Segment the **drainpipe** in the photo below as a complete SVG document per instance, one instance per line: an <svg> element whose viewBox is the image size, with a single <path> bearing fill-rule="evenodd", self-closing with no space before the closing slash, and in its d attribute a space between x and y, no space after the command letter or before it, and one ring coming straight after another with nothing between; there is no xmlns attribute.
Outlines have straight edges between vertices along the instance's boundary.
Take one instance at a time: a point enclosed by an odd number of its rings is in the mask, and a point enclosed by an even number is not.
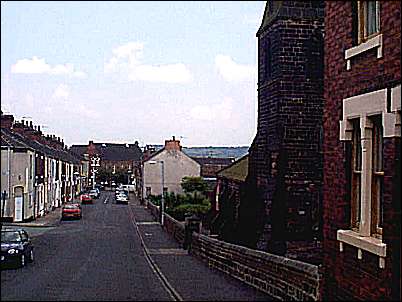
<svg viewBox="0 0 402 302"><path fill-rule="evenodd" d="M11 149L9 146L7 149L7 165L8 183L8 206L10 206L11 188L11 168L10 159ZM3 206L5 211L5 203ZM4 214L3 217L4 219Z"/></svg>

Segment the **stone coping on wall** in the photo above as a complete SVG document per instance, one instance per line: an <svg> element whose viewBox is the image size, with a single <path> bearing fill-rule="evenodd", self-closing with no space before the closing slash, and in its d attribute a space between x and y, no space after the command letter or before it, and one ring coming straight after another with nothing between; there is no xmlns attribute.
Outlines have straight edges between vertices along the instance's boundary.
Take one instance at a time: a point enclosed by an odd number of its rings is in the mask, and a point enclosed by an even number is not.
<svg viewBox="0 0 402 302"><path fill-rule="evenodd" d="M193 234L193 236L199 237L206 241L210 242L217 246L226 247L235 251L241 252L248 256L257 257L266 261L281 265L286 266L295 270L313 275L318 275L319 271L318 266L304 262L272 254L262 251L256 250L241 246L222 241L217 239L212 238L208 236L200 234Z"/></svg>

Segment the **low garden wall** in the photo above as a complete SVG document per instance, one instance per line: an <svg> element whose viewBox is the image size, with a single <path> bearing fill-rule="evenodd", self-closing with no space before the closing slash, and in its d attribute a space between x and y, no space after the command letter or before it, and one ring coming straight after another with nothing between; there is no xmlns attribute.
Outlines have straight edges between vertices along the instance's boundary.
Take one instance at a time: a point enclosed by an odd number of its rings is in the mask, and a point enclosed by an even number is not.
<svg viewBox="0 0 402 302"><path fill-rule="evenodd" d="M303 262L232 244L212 238L208 236L193 232L190 253L207 263L211 267L217 269L258 289L269 294L272 297L287 301L292 300L302 301L309 300L317 301L321 300L322 274L318 266ZM165 213L165 229L170 234L181 244L184 242L185 230L184 223L176 220ZM156 220L159 216L159 207L156 206L149 202L147 206Z"/></svg>

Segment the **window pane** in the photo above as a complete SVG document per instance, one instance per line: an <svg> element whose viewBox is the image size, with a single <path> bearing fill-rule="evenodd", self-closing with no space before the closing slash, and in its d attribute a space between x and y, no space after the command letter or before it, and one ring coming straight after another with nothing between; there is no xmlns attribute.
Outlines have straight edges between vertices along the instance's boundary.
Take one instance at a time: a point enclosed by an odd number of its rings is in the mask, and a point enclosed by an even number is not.
<svg viewBox="0 0 402 302"><path fill-rule="evenodd" d="M377 26L377 20L376 5L376 1L367 1L366 8L366 28L367 36L368 36L378 31Z"/></svg>
<svg viewBox="0 0 402 302"><path fill-rule="evenodd" d="M353 126L352 139L352 155L351 161L352 177L351 214L351 227L359 229L359 225L361 213L361 159L361 138L360 125L359 118L351 121Z"/></svg>
<svg viewBox="0 0 402 302"><path fill-rule="evenodd" d="M377 232L377 227L382 227L383 219L383 154L383 132L382 121L381 116L377 116L372 118L373 124L373 142L372 146L373 150L372 155L373 166L372 195L373 218L372 223L372 232L376 234Z"/></svg>
<svg viewBox="0 0 402 302"><path fill-rule="evenodd" d="M362 165L361 158L361 133L360 129L359 120L355 120L351 123L353 123L353 149L354 165L354 169L357 171L361 171L361 163Z"/></svg>

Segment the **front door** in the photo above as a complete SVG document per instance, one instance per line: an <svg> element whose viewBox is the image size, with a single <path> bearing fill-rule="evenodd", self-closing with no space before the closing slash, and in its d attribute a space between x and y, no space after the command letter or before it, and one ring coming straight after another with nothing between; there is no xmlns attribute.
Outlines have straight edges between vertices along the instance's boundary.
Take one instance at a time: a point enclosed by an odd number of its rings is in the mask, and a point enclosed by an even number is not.
<svg viewBox="0 0 402 302"><path fill-rule="evenodd" d="M15 188L15 198L14 217L14 221L17 222L22 222L23 220L23 191L22 187L19 187Z"/></svg>

